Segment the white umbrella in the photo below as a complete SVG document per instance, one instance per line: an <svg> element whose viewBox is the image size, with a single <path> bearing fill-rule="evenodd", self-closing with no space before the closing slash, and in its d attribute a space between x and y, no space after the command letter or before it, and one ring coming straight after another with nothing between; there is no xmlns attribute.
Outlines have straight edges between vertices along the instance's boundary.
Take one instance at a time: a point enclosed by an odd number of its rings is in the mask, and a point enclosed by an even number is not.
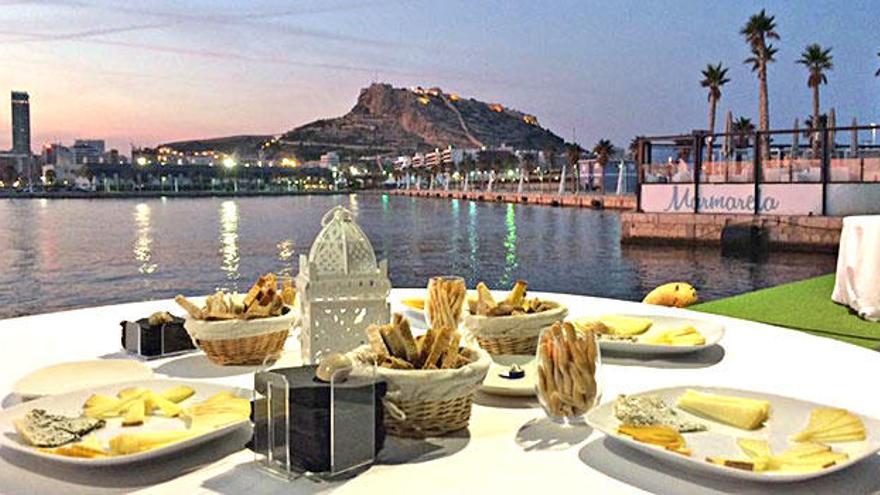
<svg viewBox="0 0 880 495"><path fill-rule="evenodd" d="M561 195L564 193L565 180L566 172L566 164L563 164L562 171L561 170L560 180L558 188L558 194Z"/></svg>
<svg viewBox="0 0 880 495"><path fill-rule="evenodd" d="M619 166L617 185L616 190L616 194L621 195L625 193L625 171L626 169L625 162L621 159Z"/></svg>

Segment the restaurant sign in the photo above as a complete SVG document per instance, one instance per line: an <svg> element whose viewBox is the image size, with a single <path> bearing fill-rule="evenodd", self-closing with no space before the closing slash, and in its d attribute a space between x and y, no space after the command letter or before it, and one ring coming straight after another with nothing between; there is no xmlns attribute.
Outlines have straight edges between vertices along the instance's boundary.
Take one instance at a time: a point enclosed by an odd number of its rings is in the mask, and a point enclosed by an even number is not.
<svg viewBox="0 0 880 495"><path fill-rule="evenodd" d="M643 184L642 189L642 208L644 212L673 213L691 213L695 211L696 201L699 201L699 213L751 214L755 212L756 202L754 184L744 184L701 184L699 190L699 198L695 197L695 184ZM759 212L764 214L797 215L817 214L821 212L821 184L761 184L758 202Z"/></svg>

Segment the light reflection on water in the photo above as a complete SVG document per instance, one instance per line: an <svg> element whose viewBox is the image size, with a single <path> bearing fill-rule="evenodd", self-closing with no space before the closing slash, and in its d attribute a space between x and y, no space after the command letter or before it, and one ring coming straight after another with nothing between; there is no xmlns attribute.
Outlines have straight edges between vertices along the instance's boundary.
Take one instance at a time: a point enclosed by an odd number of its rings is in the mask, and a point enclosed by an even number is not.
<svg viewBox="0 0 880 495"><path fill-rule="evenodd" d="M278 250L278 261L280 262L281 268L277 271L282 275L294 275L292 261L294 259L295 251L295 245L293 239L284 239L275 246Z"/></svg>
<svg viewBox="0 0 880 495"><path fill-rule="evenodd" d="M222 203L220 207L220 246L219 250L221 257L221 264L220 268L226 275L227 280L232 281L232 286L227 288L237 290L238 286L237 282L242 277L239 271L240 259L238 240L239 216L237 203L232 200L227 200Z"/></svg>
<svg viewBox="0 0 880 495"><path fill-rule="evenodd" d="M218 288L244 290L259 274L271 271L296 275L300 254L307 254L325 212L333 206L342 205L357 210L357 220L371 240L379 259L388 259L392 284L397 287L424 287L428 277L441 273L463 275L471 288L480 280L494 287L507 287L516 279L528 280L530 288L638 300L652 287L671 280L691 280L708 300L834 271L835 257L827 255L780 253L760 262L722 257L714 248L620 247L618 213L567 208L411 198L375 194L298 197L199 198L70 200L0 200L0 317L130 301L203 294Z"/></svg>
<svg viewBox="0 0 880 495"><path fill-rule="evenodd" d="M518 266L516 253L517 237L515 210L515 205L508 202L505 218L505 224L507 232L504 242L505 256L505 270L502 279L502 285L507 286L513 284L512 276Z"/></svg>
<svg viewBox="0 0 880 495"><path fill-rule="evenodd" d="M137 271L146 274L153 273L158 268L157 264L151 262L152 258L151 247L153 241L151 233L151 211L150 206L145 203L139 203L135 206L134 219L136 230L136 237L133 251L136 259L140 264Z"/></svg>

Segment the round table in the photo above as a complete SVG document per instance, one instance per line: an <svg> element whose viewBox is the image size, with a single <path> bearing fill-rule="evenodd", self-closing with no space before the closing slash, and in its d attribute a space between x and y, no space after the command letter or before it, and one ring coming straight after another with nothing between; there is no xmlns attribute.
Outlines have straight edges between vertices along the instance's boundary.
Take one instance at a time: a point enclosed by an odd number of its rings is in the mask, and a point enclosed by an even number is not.
<svg viewBox="0 0 880 495"><path fill-rule="evenodd" d="M871 321L880 321L880 214L844 217L840 240L835 285L831 299L838 303L847 305L857 312L861 317Z"/></svg>
<svg viewBox="0 0 880 495"><path fill-rule="evenodd" d="M880 490L880 456L875 456L846 470L805 483L790 485L745 483L699 476L667 465L607 439L587 427L560 429L549 423L534 399L508 399L478 394L469 429L447 437L423 441L389 438L380 462L355 478L335 483L317 483L303 479L287 482L265 475L252 464L253 455L242 447L249 437L247 429L177 456L121 469L74 469L0 449L0 493L122 493L144 489L150 493L295 494L303 493L376 494L481 493L532 494L588 491L592 493L814 493L868 493ZM619 394L678 385L713 385L760 390L847 408L880 418L880 398L869 381L880 374L880 355L866 349L777 327L723 317L607 299L547 293L531 293L567 304L572 317L599 313L662 314L714 320L726 325L726 335L719 345L685 357L648 359L605 358L603 399L610 400ZM57 362L105 357L120 357L119 321L139 318L161 309L180 313L172 301L163 300L90 308L0 321L0 394L4 408L19 402L9 391L14 380L31 370ZM249 387L253 368L212 366L201 352L150 362L159 376L214 382ZM392 291L392 310L400 310L399 299L424 293L422 288Z"/></svg>

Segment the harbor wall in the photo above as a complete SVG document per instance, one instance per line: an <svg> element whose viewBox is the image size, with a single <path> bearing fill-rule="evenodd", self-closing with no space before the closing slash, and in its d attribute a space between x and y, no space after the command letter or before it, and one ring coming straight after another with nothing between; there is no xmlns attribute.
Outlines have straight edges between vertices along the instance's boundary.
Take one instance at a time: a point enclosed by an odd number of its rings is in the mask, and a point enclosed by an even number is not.
<svg viewBox="0 0 880 495"><path fill-rule="evenodd" d="M648 213L626 212L621 215L621 242L626 243L687 245L707 245L720 246L722 242L722 232L726 226L758 227L765 230L771 249L816 252L836 252L839 243L842 224L842 217L768 215L669 213Z"/></svg>
<svg viewBox="0 0 880 495"><path fill-rule="evenodd" d="M386 191L390 194L414 197L459 199L476 201L499 202L559 206L584 207L598 209L635 210L636 205L636 199L634 195L571 194L562 194L539 192L525 192L521 193L502 191L487 192L489 191L431 190L398 189Z"/></svg>

